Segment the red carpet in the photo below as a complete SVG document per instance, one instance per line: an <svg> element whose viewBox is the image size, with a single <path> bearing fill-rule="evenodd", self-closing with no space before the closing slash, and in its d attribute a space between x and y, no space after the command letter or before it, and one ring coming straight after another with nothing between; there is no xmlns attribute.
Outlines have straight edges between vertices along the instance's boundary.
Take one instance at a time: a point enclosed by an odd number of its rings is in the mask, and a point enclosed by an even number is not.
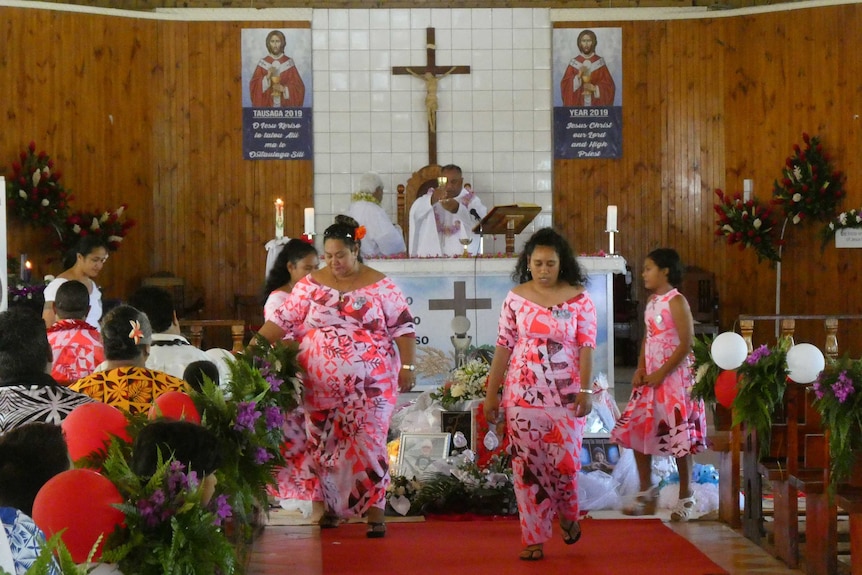
<svg viewBox="0 0 862 575"><path fill-rule="evenodd" d="M365 538L366 526L359 523L322 531L323 575L431 575L468 574L509 575L532 574L549 575L579 573L594 575L728 575L725 571L700 552L696 547L664 525L660 520L588 519L581 522L584 535L576 545L565 546L556 527L553 539L545 544L543 560L535 562L520 561L516 556L521 549L519 523L513 520L457 522L431 520L423 523L390 524L386 538L373 540Z"/></svg>

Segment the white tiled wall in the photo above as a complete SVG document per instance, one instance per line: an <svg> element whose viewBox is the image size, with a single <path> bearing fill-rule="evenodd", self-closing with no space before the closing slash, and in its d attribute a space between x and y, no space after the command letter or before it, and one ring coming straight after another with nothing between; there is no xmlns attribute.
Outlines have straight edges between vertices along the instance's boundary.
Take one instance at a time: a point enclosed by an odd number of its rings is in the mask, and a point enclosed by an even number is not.
<svg viewBox="0 0 862 575"><path fill-rule="evenodd" d="M544 209L528 232L551 223L551 29L548 9L334 9L313 11L315 195L316 229L322 230L346 207L363 171L379 171L387 188L383 206L395 218L395 188L428 162L424 82L414 77L392 75L392 66L425 66L426 26L436 28L437 65L471 65L470 75L452 75L439 80L437 125L438 164L456 163L462 167L465 177L487 206L517 202L533 202ZM496 244L485 251L503 251L503 237Z"/></svg>

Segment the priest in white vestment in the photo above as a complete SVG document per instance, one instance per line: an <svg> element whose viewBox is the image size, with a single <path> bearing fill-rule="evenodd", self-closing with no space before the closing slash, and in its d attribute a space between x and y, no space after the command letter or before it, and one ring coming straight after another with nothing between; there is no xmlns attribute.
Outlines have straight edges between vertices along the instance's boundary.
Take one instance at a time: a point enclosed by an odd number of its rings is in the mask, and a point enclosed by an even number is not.
<svg viewBox="0 0 862 575"><path fill-rule="evenodd" d="M367 172L360 178L360 190L352 195L348 214L355 219L358 223L366 228L366 234L361 243L361 254L363 258L369 258L402 255L406 253L406 249L402 229L394 224L380 204L383 196L383 183L379 175L374 172Z"/></svg>
<svg viewBox="0 0 862 575"><path fill-rule="evenodd" d="M480 241L479 235L472 232L472 228L487 214L487 209L475 193L463 188L463 178L461 168L452 164L442 167L441 175L447 178L445 186L430 190L415 200L410 210L409 251L411 257L434 257L457 256L465 253L461 239L472 239L467 247L468 253L474 255L478 254Z"/></svg>

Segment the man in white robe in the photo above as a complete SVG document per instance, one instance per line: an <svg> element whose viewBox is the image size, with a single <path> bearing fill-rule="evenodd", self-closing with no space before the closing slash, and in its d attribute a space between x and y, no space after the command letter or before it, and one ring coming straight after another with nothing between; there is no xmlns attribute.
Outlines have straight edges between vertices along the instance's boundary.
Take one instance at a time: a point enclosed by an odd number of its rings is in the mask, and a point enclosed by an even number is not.
<svg viewBox="0 0 862 575"><path fill-rule="evenodd" d="M407 252L401 228L394 225L385 211L380 205L383 194L383 183L379 175L373 172L367 172L360 178L360 190L353 194L348 212L358 223L366 228L366 234L361 243L361 254L363 258L403 255Z"/></svg>
<svg viewBox="0 0 862 575"><path fill-rule="evenodd" d="M487 214L487 209L475 193L464 188L461 168L453 164L442 167L441 175L447 178L445 186L431 189L424 195L416 199L411 207L410 216L409 252L411 257L436 257L457 256L465 253L461 239L470 239L467 249L470 256L478 253L480 244L479 235L472 232L472 228Z"/></svg>

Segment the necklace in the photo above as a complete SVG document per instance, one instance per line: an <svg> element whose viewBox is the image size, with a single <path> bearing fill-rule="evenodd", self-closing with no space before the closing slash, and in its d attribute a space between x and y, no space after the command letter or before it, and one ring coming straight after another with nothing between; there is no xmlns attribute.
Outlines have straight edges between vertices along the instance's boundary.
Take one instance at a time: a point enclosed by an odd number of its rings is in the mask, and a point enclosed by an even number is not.
<svg viewBox="0 0 862 575"><path fill-rule="evenodd" d="M347 276L345 284L342 289L341 281L337 275L333 272L334 281L336 285L335 287L339 294L339 302L344 304L346 297L345 293L352 291L357 278L361 272L356 264L349 275Z"/></svg>

